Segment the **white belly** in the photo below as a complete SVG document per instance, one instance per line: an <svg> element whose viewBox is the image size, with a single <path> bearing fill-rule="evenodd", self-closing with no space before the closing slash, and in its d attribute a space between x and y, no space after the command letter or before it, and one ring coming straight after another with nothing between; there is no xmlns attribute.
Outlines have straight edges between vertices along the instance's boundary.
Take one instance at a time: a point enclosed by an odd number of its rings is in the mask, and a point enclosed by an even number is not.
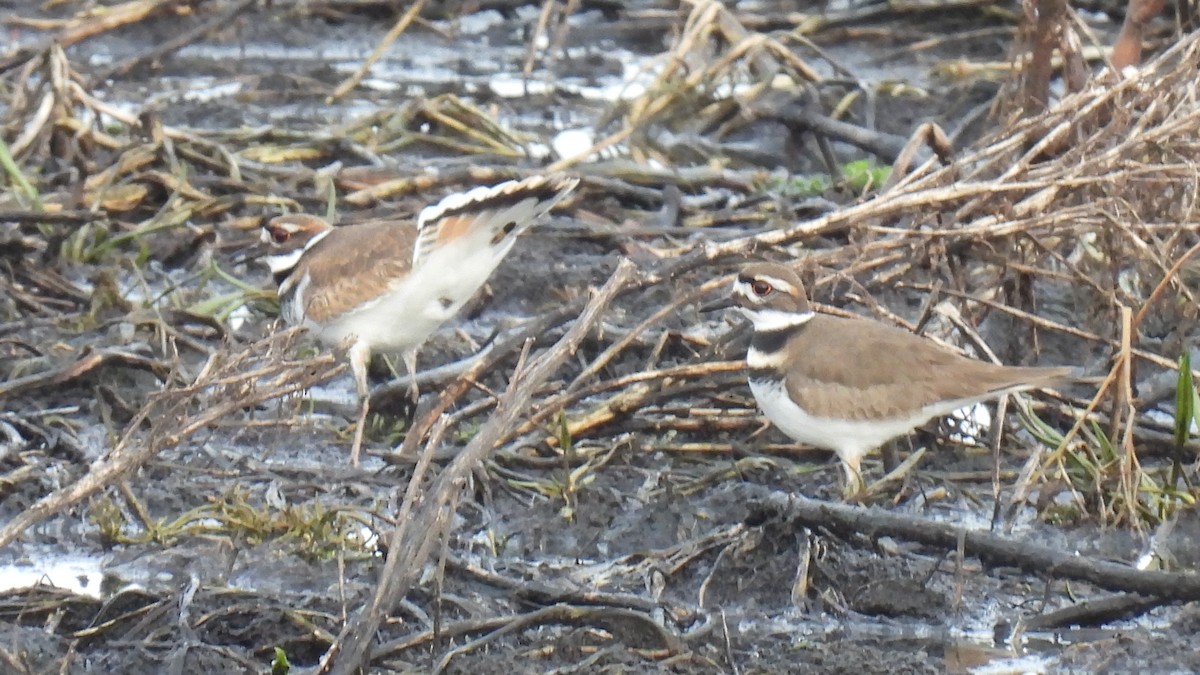
<svg viewBox="0 0 1200 675"><path fill-rule="evenodd" d="M769 383L751 381L751 389L759 405L768 418L787 435L796 441L835 451L844 461L854 461L893 438L909 432L933 416L934 412L922 411L910 417L869 422L840 420L814 416L807 413L794 403L787 393L781 381Z"/></svg>
<svg viewBox="0 0 1200 675"><path fill-rule="evenodd" d="M462 306L457 304L444 311L440 304L433 305L420 299L409 296L398 295L380 300L373 304L359 309L323 326L312 326L312 331L320 342L329 345L337 345L351 336L368 344L373 352L402 352L418 347Z"/></svg>
<svg viewBox="0 0 1200 675"><path fill-rule="evenodd" d="M417 348L443 324L456 315L486 281L510 246L492 247L461 256L452 264L426 263L405 279L392 285L390 290L378 299L323 326L310 326L319 341L333 346L352 336L367 343L372 351L401 352Z"/></svg>

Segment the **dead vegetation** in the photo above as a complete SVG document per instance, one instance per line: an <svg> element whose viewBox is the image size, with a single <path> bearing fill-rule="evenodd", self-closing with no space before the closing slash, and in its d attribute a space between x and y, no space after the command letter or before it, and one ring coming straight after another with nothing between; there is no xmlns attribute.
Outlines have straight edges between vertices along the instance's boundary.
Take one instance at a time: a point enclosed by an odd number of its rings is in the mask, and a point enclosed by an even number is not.
<svg viewBox="0 0 1200 675"><path fill-rule="evenodd" d="M553 289L538 315L504 333L474 368L430 396L399 448L375 447L406 487L387 498L357 501L345 511L386 539L384 565L358 571L371 581L291 622L305 631L291 649L319 653L322 671L347 673L373 661L397 668L419 648L437 643L437 670L490 644L550 624L586 625L591 655L639 630L641 658L688 660L698 670L725 657L722 649L702 650L688 630L715 619L708 597L719 594L722 566L762 542L755 526L717 520L683 542L599 561L592 586L549 562L504 558L507 574L477 565L469 533L455 531L456 517L490 533L489 519L466 514L499 499L554 506L564 529L593 518L594 496L617 464L669 464L637 490L646 511L670 496L709 495L750 475L785 473L780 489L751 491L759 508L791 534L822 523L846 537L883 526L866 511L785 501L783 495L820 468L780 443L762 443L740 456L760 422L742 383L738 339L718 340L691 308L726 285L719 272L749 255L798 261L818 300L918 330L978 356L1012 363L1055 362L1079 366L1095 384L1023 404L1003 447L997 433L995 472L917 477L920 504L991 488L1001 532L1028 502L1053 523L1157 528L1196 500L1195 385L1177 372L1197 341L1200 223L1197 216L1200 40L1188 34L1129 76L1101 72L1033 116L997 106L993 131L968 146L966 132L922 125L907 137L877 129L880 89L860 82L811 42L810 35L855 18L779 31L712 2L699 2L678 17L679 31L645 92L597 116L597 144L549 166L583 176L582 196L568 206L572 236L626 256L600 283ZM295 536L318 558L347 542L347 523L330 528L326 510L279 510L231 490L227 500L166 516L147 512L135 473L214 430L246 433L265 423L251 412L263 402L295 394L339 372L332 355L298 358L292 333L239 342L232 317L272 307L236 254L263 217L284 210L336 212L350 219L380 205L403 210L452 188L507 179L531 170L513 165L539 138L460 96L436 95L314 132L264 127L201 132L165 125L152 113L137 116L101 99L62 48L105 29L85 17L62 23L59 44L4 56L0 85L8 106L0 128L0 155L9 188L0 199L0 357L4 444L0 497L23 506L0 530L0 548L12 545L33 526L103 493L86 507L105 542L127 546L197 534L254 542ZM1078 558L1079 569L1017 546L1004 561L1032 572L1170 600L1183 576ZM779 122L830 176L806 194L795 188L812 175L768 175L734 139L765 121ZM442 610L443 586L457 579L512 592L486 618ZM393 169L384 158L418 151L476 158L433 174ZM960 532L899 514L895 531L942 550ZM803 607L825 579L807 552L795 568L789 603ZM852 144L893 170L851 182L846 154ZM110 27L168 9L143 2L107 18ZM987 558L997 543L961 536L957 556ZM548 2L538 27L562 45L569 31L550 20ZM387 39L410 29L424 3L414 3ZM104 629L138 621L157 599ZM822 59L850 85L817 75ZM228 3L222 21L249 10L249 3ZM1004 92L1030 91L1015 75ZM338 3L312 3L310 11L333 11ZM528 581L553 572L555 585ZM98 448L88 426L104 429ZM1139 612L1155 605L1132 595Z"/></svg>

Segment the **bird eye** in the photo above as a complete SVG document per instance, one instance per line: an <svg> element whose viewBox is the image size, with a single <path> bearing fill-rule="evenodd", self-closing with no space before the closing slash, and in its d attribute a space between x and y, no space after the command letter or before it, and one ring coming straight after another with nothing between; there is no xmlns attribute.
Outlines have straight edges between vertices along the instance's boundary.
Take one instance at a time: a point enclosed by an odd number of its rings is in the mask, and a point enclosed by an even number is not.
<svg viewBox="0 0 1200 675"><path fill-rule="evenodd" d="M751 285L751 289L756 296L765 297L770 294L774 290L771 284L762 280L754 280Z"/></svg>
<svg viewBox="0 0 1200 675"><path fill-rule="evenodd" d="M291 232L281 227L271 228L270 232L271 240L277 244L286 243L291 237Z"/></svg>

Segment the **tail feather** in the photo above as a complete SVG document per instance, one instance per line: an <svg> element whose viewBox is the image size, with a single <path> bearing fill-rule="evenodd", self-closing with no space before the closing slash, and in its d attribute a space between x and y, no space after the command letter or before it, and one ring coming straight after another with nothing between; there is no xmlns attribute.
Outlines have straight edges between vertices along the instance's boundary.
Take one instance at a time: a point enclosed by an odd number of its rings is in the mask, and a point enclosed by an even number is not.
<svg viewBox="0 0 1200 675"><path fill-rule="evenodd" d="M492 246L501 248L500 257L506 252L517 236L550 210L573 190L579 182L578 178L535 176L519 181L509 181L488 187L478 187L466 192L448 196L437 204L423 209L417 219L418 234L413 256L413 269L423 266L435 252L445 247L458 244L470 249Z"/></svg>

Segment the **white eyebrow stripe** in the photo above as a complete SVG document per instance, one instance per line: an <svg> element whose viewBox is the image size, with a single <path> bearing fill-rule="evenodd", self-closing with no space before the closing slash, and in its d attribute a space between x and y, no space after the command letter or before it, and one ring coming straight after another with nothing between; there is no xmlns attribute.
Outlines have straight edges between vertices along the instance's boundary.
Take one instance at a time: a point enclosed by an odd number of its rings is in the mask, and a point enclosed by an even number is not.
<svg viewBox="0 0 1200 675"><path fill-rule="evenodd" d="M303 251L307 251L314 246L333 231L332 228L321 232L312 237L304 246Z"/></svg>
<svg viewBox="0 0 1200 675"><path fill-rule="evenodd" d="M738 279L735 283L735 288L742 289L750 289L754 281L765 281L775 289L791 295L798 295L798 289L792 284L784 280L774 277L764 275L758 276L751 280Z"/></svg>
<svg viewBox="0 0 1200 675"><path fill-rule="evenodd" d="M798 289L793 285L786 281L766 275L758 277L760 279L766 281L770 284L777 290L783 291L790 295L794 295L798 294Z"/></svg>

